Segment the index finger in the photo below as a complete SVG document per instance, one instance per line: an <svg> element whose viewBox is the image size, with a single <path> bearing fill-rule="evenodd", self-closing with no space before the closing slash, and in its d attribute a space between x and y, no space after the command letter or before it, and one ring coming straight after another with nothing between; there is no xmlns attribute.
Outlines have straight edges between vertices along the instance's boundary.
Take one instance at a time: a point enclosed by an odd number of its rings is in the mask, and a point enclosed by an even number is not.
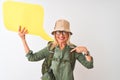
<svg viewBox="0 0 120 80"><path fill-rule="evenodd" d="M70 51L71 52L73 52L77 49L75 48Z"/></svg>

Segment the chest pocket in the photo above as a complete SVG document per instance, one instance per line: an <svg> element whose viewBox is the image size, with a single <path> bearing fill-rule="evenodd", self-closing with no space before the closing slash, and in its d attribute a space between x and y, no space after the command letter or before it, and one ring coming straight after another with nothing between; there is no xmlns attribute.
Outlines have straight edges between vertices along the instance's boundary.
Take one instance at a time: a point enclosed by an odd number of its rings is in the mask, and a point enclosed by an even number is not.
<svg viewBox="0 0 120 80"><path fill-rule="evenodd" d="M51 67L52 60L57 61L66 62L70 62L72 70L74 70L74 66L76 61L75 54L74 53L70 53L66 52L70 55L68 55L69 57L69 59L62 59L67 57L65 56L66 57L62 57L66 54L59 55L61 54L57 55L56 56L57 53L55 52L57 52L55 47L51 47L52 43L53 42L48 42L48 49L50 53L45 59L43 62L42 67L42 74L44 74L50 70L50 65ZM69 51L75 47L75 45L69 45L71 46L70 50L67 51ZM65 53L64 50L63 53ZM56 54L55 55L55 53L56 53ZM54 57L53 58L53 56L54 56Z"/></svg>
<svg viewBox="0 0 120 80"><path fill-rule="evenodd" d="M56 48L54 52L54 55L52 60L55 61L60 62L58 63L62 63L63 61L63 63L70 62L70 58L69 55L70 57L69 53L70 55L70 50L69 49L65 50L61 50L57 48Z"/></svg>

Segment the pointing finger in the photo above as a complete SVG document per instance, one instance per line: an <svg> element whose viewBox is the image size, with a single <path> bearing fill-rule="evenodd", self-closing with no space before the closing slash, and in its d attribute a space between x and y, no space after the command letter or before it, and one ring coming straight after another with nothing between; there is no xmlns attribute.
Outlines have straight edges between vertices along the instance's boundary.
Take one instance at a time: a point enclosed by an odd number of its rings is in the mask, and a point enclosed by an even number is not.
<svg viewBox="0 0 120 80"><path fill-rule="evenodd" d="M76 50L76 48L75 48L70 51L71 52L77 51Z"/></svg>

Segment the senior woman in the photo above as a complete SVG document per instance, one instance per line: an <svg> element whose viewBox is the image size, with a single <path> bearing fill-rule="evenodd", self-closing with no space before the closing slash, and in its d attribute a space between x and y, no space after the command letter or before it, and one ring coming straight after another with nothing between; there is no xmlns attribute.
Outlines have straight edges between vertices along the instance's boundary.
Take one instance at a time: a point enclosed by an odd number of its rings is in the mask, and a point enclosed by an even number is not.
<svg viewBox="0 0 120 80"><path fill-rule="evenodd" d="M54 41L49 41L47 46L46 47L42 49L37 52L33 53L33 52L29 47L27 44L25 37L25 36L28 32L26 28L23 28L23 30L20 26L19 29L19 35L23 43L25 49L26 57L27 57L29 61L39 61L43 59L50 60L52 61L48 63L50 63L49 70L47 70L47 71L43 73L42 80L74 80L73 72L75 64L76 59L77 60L84 66L89 69L93 68L93 59L86 47L82 46L78 46L78 47L71 43L70 42L70 37L72 34L72 32L70 30L70 24L67 20L63 19L60 19L56 21L54 29L52 32L52 34L54 37ZM51 59L49 59L48 55L52 54L51 51L53 51L53 55L52 55ZM47 66L46 64L45 66ZM52 75L52 79L51 77ZM49 73L50 72L52 73Z"/></svg>

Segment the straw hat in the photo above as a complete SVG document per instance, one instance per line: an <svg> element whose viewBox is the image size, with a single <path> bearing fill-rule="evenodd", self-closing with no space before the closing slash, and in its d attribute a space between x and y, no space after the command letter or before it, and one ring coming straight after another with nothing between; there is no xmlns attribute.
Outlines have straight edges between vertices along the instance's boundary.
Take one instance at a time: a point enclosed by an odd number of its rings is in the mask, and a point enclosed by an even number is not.
<svg viewBox="0 0 120 80"><path fill-rule="evenodd" d="M54 29L52 32L53 35L55 31L63 31L70 32L71 36L72 34L72 32L70 30L70 24L67 20L61 19L60 19L56 21Z"/></svg>

